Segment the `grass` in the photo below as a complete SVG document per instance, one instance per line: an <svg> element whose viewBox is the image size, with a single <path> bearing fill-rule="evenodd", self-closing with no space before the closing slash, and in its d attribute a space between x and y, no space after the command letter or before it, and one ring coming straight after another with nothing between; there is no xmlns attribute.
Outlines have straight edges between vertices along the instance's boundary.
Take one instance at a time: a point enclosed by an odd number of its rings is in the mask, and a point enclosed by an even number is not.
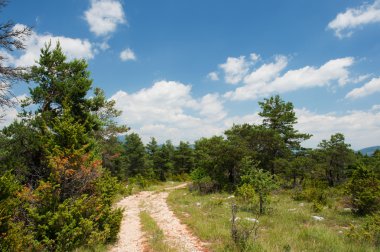
<svg viewBox="0 0 380 252"><path fill-rule="evenodd" d="M311 203L295 201L292 199L290 193L286 191L282 191L271 197L270 213L260 216L259 220L258 237L255 241L251 240L250 248L245 251L352 251L380 251L380 249L367 244L360 243L352 240L347 237L350 225L357 225L361 223L362 219L355 217L350 213L342 211L337 204L325 209L318 213L312 211ZM231 225L230 221L231 217L231 204L237 200L226 194L213 194L202 196L195 193L191 193L184 189L171 192L168 199L170 207L180 219L201 239L209 244L210 251L241 251L235 245L231 238ZM237 216L243 219L246 217L256 218L257 216L251 212L243 209L239 209ZM326 218L322 221L315 221L312 217L314 214Z"/></svg>
<svg viewBox="0 0 380 252"><path fill-rule="evenodd" d="M84 247L79 248L74 250L74 252L103 252L108 251L108 249L107 245L101 244L97 244L99 245L96 245Z"/></svg>
<svg viewBox="0 0 380 252"><path fill-rule="evenodd" d="M144 232L147 239L148 247L149 251L160 252L176 252L178 251L171 247L165 242L163 231L159 228L154 220L146 211L142 211L140 214L142 229Z"/></svg>
<svg viewBox="0 0 380 252"><path fill-rule="evenodd" d="M146 188L143 189L143 191L162 191L166 188L173 187L184 183L186 182L171 181L168 181L164 182L157 182L150 185Z"/></svg>

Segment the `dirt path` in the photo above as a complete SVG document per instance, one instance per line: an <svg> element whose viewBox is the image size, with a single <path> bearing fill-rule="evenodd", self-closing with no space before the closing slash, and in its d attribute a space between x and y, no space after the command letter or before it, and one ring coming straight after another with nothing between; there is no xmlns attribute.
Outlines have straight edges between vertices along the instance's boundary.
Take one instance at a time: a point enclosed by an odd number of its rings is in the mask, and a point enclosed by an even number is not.
<svg viewBox="0 0 380 252"><path fill-rule="evenodd" d="M201 242L198 238L192 235L184 224L181 224L179 220L169 208L166 201L169 194L168 192L158 192L144 191L135 195L129 196L120 201L117 205L119 207L125 208L118 241L109 251L114 252L142 252L143 250L144 236L141 227L139 213L144 210L148 212L157 223L161 230L162 229L168 244L176 248L180 251L197 252L208 251L202 247ZM186 187L186 184L182 184L174 187L167 188L164 190L172 190Z"/></svg>
<svg viewBox="0 0 380 252"><path fill-rule="evenodd" d="M123 218L121 224L118 242L108 251L115 252L138 252L143 251L143 241L144 243L141 227L140 219L139 215L140 211L139 204L143 195L144 194L140 193L135 195L129 196L118 202L117 207L124 208Z"/></svg>

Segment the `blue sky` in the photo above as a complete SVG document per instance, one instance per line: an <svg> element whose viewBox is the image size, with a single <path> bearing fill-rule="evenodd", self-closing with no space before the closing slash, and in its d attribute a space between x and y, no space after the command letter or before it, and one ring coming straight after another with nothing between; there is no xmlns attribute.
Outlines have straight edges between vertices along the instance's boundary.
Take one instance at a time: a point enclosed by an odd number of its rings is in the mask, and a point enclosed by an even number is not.
<svg viewBox="0 0 380 252"><path fill-rule="evenodd" d="M33 26L33 35L26 40L27 50L12 55L6 54L11 65L31 65L38 57L39 49L47 41L59 41L70 59L76 57L87 59L95 86L103 88L110 99L115 99L117 106L123 113L119 121L128 125L147 142L152 135L162 141L168 139L193 141L201 137L220 134L234 123L260 123L258 102L274 94L280 94L284 100L293 102L299 119L298 130L315 135L304 146L314 147L322 140L337 132L342 132L354 149L380 144L380 13L380 0L358 1L323 0L319 1L259 1L239 0L235 1L199 0L186 1L172 0L149 1L145 0L106 0L28 1L12 0L1 14L1 22L11 19L20 25ZM20 84L14 88L14 92L21 97L28 92L26 85ZM15 109L8 109L5 125L13 120L16 114Z"/></svg>

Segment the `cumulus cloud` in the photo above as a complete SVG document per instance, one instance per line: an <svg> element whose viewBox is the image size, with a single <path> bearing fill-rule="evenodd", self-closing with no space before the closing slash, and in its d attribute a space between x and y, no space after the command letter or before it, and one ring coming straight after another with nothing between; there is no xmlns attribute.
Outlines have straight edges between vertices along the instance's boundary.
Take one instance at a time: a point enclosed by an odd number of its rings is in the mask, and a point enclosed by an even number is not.
<svg viewBox="0 0 380 252"><path fill-rule="evenodd" d="M355 150L370 146L378 145L378 139L380 139L380 111L371 109L367 111L360 110L354 111L348 111L347 113L339 115L334 113L320 114L304 109L296 109L296 114L298 118L298 123L296 128L302 132L305 132L313 134L312 138L304 143L305 146L312 147L316 147L321 140L325 139L329 139L331 135L339 132L344 134L346 138L346 142L350 143Z"/></svg>
<svg viewBox="0 0 380 252"><path fill-rule="evenodd" d="M226 114L217 94L209 94L199 99L194 99L191 94L191 86L179 82L171 81L161 81L154 83L152 87L143 89L137 92L130 94L124 91L119 91L110 98L116 101L116 107L122 111L121 122L127 124L132 127L135 131L141 135L144 141L149 141L149 137L154 136L161 142L170 139L178 143L179 140L185 140L192 141L203 136L209 136L222 133L223 129L217 122L224 118Z"/></svg>
<svg viewBox="0 0 380 252"><path fill-rule="evenodd" d="M230 84L236 84L240 82L247 73L249 70L249 62L246 61L245 56L241 56L237 58L233 57L228 57L226 62L218 66L224 71L225 75L225 81Z"/></svg>
<svg viewBox="0 0 380 252"><path fill-rule="evenodd" d="M128 48L124 50L120 53L120 59L123 61L131 61L136 60L136 57L134 52L129 48Z"/></svg>
<svg viewBox="0 0 380 252"><path fill-rule="evenodd" d="M40 49L44 47L47 43L51 42L53 49L59 41L63 51L69 59L78 58L91 59L95 57L94 48L92 44L86 39L71 38L62 36L55 36L47 33L45 34L39 34L33 31L30 36L26 38L24 42L26 48L19 56L14 55L10 57L10 54L6 55L8 63L12 64L16 66L29 66L34 65L35 61L39 59L40 53ZM15 29L21 29L25 25L19 24L15 25Z"/></svg>
<svg viewBox="0 0 380 252"><path fill-rule="evenodd" d="M191 93L191 86L176 81L158 81L148 88L142 89L135 93L117 92L110 98L115 100L117 108L123 111L122 122L130 126L132 130L140 134L144 142L148 142L150 137L154 136L161 142L171 138L175 144L182 140L193 142L202 137L209 137L213 135L220 135L234 124L248 123L253 124L262 124L262 118L256 112L239 116L228 114L224 107L223 98L218 94L208 94L199 98L194 98ZM329 139L331 135L339 132L344 134L348 143L355 149L374 145L378 145L378 139L380 139L380 105L376 104L367 110L348 111L342 114L332 113L319 113L311 111L305 108L295 109L298 123L295 127L301 132L313 134L312 138L304 143L304 147L316 147L321 140Z"/></svg>
<svg viewBox="0 0 380 252"><path fill-rule="evenodd" d="M344 12L337 15L335 19L328 24L328 28L334 30L336 37L342 38L351 36L355 28L362 27L365 25L373 23L380 23L380 0L376 0L371 4L366 3L356 8L349 8Z"/></svg>
<svg viewBox="0 0 380 252"><path fill-rule="evenodd" d="M213 94L208 94L202 97L199 103L200 112L198 113L202 116L211 121L217 121L221 120L226 117L227 114L224 109L223 102L219 94L215 93Z"/></svg>
<svg viewBox="0 0 380 252"><path fill-rule="evenodd" d="M374 93L380 92L380 78L374 78L369 81L370 82L365 83L362 87L353 89L353 90L349 92L346 96L346 98L352 99L356 99L368 96Z"/></svg>
<svg viewBox="0 0 380 252"><path fill-rule="evenodd" d="M117 0L91 0L91 5L89 9L84 13L84 17L90 27L90 31L94 33L97 36L105 36L109 35L115 31L117 27L117 25L121 24L126 23L125 15L122 4Z"/></svg>
<svg viewBox="0 0 380 252"><path fill-rule="evenodd" d="M16 103L16 106L14 107L0 107L0 129L11 124L17 118L20 101L21 101L26 98L26 95L25 94L12 98L12 101Z"/></svg>
<svg viewBox="0 0 380 252"><path fill-rule="evenodd" d="M348 111L344 114L328 113L319 113L313 112L305 108L295 109L295 112L299 122L294 127L302 133L309 133L313 135L312 138L302 143L304 147L316 148L321 141L325 139L330 139L331 134L340 133L344 133L346 140L346 142L351 144L353 149L357 150L365 147L378 145L378 139L380 139L380 105L375 105L367 111L366 110ZM255 113L239 116L235 116L229 117L224 120L224 124L227 129L234 124L241 124L245 123L254 124L262 124L262 119L256 111Z"/></svg>
<svg viewBox="0 0 380 252"><path fill-rule="evenodd" d="M242 83L243 85L232 91L225 93L224 97L225 97L231 100L245 100L254 99L272 94L273 93L281 93L298 90L299 89L316 87L321 86L326 86L333 82L337 82L341 87L350 81L348 68L354 63L354 59L350 57L335 59L327 62L318 68L313 66L307 66L293 70L289 70L282 74L288 63L288 59L284 56L279 55L275 57L274 62L264 64L244 76Z"/></svg>
<svg viewBox="0 0 380 252"><path fill-rule="evenodd" d="M267 82L272 80L279 75L282 70L287 66L288 62L287 58L284 56L275 56L275 61L274 63L264 64L251 73L244 77L244 83L254 85L258 83Z"/></svg>
<svg viewBox="0 0 380 252"><path fill-rule="evenodd" d="M256 61L260 60L260 55L255 53L251 53L250 56L250 58L252 62L256 62Z"/></svg>
<svg viewBox="0 0 380 252"><path fill-rule="evenodd" d="M210 80L217 81L219 80L219 77L217 72L210 72L207 76Z"/></svg>

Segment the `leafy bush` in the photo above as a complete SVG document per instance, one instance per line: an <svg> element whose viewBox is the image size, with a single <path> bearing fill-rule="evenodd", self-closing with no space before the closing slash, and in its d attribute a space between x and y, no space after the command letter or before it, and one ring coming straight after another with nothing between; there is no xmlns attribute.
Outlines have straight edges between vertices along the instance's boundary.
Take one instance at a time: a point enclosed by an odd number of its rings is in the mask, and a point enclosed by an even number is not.
<svg viewBox="0 0 380 252"><path fill-rule="evenodd" d="M350 231L347 235L354 240L358 240L365 243L369 243L377 247L380 247L380 212L378 212L374 214L367 217L366 218L365 222L360 226L354 227L356 226L352 226Z"/></svg>
<svg viewBox="0 0 380 252"><path fill-rule="evenodd" d="M380 181L376 177L373 171L369 169L363 165L359 165L356 170L355 170L348 186L348 191L351 197L351 202L355 213L362 215L368 214L378 210L380 206Z"/></svg>
<svg viewBox="0 0 380 252"><path fill-rule="evenodd" d="M149 180L144 177L140 174L138 174L134 177L129 178L129 184L132 185L137 185L141 188L143 189L149 186L150 184Z"/></svg>
<svg viewBox="0 0 380 252"><path fill-rule="evenodd" d="M210 193L215 191L216 187L216 183L212 180L210 176L208 176L205 170L201 168L196 168L198 169L193 170L190 176L193 182L190 186L190 190L193 191L198 191L202 194L205 194Z"/></svg>
<svg viewBox="0 0 380 252"><path fill-rule="evenodd" d="M269 202L269 195L272 191L278 187L277 182L271 173L258 168L258 163L253 161L249 158L243 158L241 162L242 166L242 170L243 170L241 178L242 185L246 184L252 187L258 196L259 200L259 213L261 214L265 213L266 206Z"/></svg>
<svg viewBox="0 0 380 252"><path fill-rule="evenodd" d="M253 186L249 184L244 184L237 188L236 193L238 197L239 200L244 204L252 204L255 200L257 196L257 195Z"/></svg>
<svg viewBox="0 0 380 252"><path fill-rule="evenodd" d="M178 174L172 175L170 179L174 181L184 182L185 181L189 181L190 179L190 178L189 174L185 173L182 173Z"/></svg>
<svg viewBox="0 0 380 252"><path fill-rule="evenodd" d="M304 189L295 189L292 196L294 200L304 200L310 202L317 202L324 205L327 204L327 193L324 188L308 187Z"/></svg>

